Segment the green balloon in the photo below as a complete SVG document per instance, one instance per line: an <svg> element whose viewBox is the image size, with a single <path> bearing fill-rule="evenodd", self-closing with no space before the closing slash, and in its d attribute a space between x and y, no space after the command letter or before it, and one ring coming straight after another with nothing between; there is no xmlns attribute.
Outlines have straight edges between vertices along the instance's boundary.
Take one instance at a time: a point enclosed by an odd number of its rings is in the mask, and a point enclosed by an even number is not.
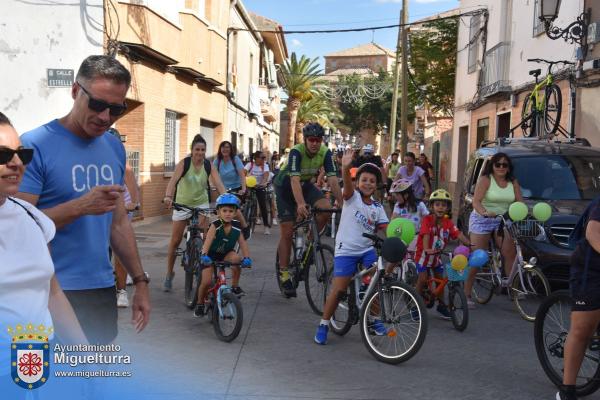
<svg viewBox="0 0 600 400"><path fill-rule="evenodd" d="M509 206L509 214L510 218L514 221L519 221L524 220L527 216L528 212L528 208L526 204L522 202L515 202Z"/></svg>
<svg viewBox="0 0 600 400"><path fill-rule="evenodd" d="M552 210L550 205L549 204L544 202L541 202L536 204L533 208L533 215L535 219L541 222L545 222L550 218L552 214Z"/></svg>
<svg viewBox="0 0 600 400"><path fill-rule="evenodd" d="M407 245L411 243L415 236L416 231L414 223L410 220L405 218L394 218L388 225L386 232L387 237L397 237L401 239Z"/></svg>

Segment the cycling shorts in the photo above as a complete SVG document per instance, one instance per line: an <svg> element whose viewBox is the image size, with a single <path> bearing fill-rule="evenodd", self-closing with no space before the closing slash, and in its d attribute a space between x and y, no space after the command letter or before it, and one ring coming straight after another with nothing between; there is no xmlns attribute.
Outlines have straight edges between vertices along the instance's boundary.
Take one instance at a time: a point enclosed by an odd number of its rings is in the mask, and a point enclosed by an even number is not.
<svg viewBox="0 0 600 400"><path fill-rule="evenodd" d="M377 260L377 255L374 249L371 249L361 255L353 256L343 255L345 256L334 256L334 277L349 277L353 276L357 269L359 263L364 266L369 267L374 264Z"/></svg>
<svg viewBox="0 0 600 400"><path fill-rule="evenodd" d="M231 253L237 253L233 250L226 253L209 252L208 255L211 258L213 262L220 262L225 260L225 257ZM209 267L213 266L211 265L206 265L202 264L202 269Z"/></svg>
<svg viewBox="0 0 600 400"><path fill-rule="evenodd" d="M295 221L297 205L292 193L291 184L289 184L289 179L286 179L282 185L275 185L276 201L279 222L286 222ZM302 183L302 191L305 202L313 207L316 202L324 197L323 193L311 182L310 181ZM284 183L288 181L288 185Z"/></svg>

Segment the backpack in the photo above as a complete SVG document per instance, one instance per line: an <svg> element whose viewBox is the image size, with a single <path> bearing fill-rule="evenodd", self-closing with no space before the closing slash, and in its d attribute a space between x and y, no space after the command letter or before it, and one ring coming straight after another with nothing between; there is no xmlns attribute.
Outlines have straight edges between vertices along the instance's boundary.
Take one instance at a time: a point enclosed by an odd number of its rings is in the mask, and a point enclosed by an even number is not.
<svg viewBox="0 0 600 400"><path fill-rule="evenodd" d="M173 198L174 203L176 200L177 187L179 182L186 174L189 170L191 165L191 156L184 157L184 168L182 174L177 181L175 188L175 192ZM211 190L209 180L212 168L212 164L209 160L205 158L204 161L204 168L207 174L207 189L210 199L210 192Z"/></svg>

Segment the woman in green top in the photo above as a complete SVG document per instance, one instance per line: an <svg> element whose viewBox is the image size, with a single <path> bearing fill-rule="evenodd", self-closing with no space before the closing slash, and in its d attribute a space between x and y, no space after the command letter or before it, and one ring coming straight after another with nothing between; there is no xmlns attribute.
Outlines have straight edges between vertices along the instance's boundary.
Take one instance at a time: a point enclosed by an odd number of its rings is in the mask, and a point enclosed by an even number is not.
<svg viewBox="0 0 600 400"><path fill-rule="evenodd" d="M163 202L170 210L174 201L194 208L208 208L210 200L209 181L215 186L220 195L226 191L225 190L216 168L211 168L211 163L205 160L206 142L198 133L193 139L191 146L191 155L184 158L178 163L168 184ZM174 274L175 252L181 241L188 220L191 216L191 212L174 210L172 218L173 222L171 238L168 249L167 264L167 272L163 290L169 292L172 288L172 281ZM205 218L201 218L200 225L206 228Z"/></svg>
<svg viewBox="0 0 600 400"><path fill-rule="evenodd" d="M512 203L516 201L523 201L520 187L513 173L513 166L509 157L504 153L497 153L488 161L482 174L476 184L473 200L473 210L470 216L469 223L470 240L473 246L472 250L479 249L488 250L489 240L500 224L494 217L505 214ZM509 277L516 255L516 250L509 233L505 228L504 238L495 237L496 243L501 250L505 274ZM477 269L472 268L464 287L468 305L474 308L474 303L471 299L471 292Z"/></svg>

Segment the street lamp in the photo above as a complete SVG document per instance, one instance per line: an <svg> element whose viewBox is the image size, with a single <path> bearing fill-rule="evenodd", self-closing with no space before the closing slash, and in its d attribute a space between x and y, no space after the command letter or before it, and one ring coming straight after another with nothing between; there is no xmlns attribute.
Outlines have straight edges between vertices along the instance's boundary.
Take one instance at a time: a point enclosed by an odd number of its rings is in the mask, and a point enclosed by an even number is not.
<svg viewBox="0 0 600 400"><path fill-rule="evenodd" d="M561 38L571 43L575 43L582 45L583 40L587 35L587 33L591 11L589 10L577 17L577 20L568 25L566 28L562 29L553 25L553 21L557 18L561 3L561 0L539 0L538 5L538 11L539 19L544 23L545 31L548 37L553 40Z"/></svg>

